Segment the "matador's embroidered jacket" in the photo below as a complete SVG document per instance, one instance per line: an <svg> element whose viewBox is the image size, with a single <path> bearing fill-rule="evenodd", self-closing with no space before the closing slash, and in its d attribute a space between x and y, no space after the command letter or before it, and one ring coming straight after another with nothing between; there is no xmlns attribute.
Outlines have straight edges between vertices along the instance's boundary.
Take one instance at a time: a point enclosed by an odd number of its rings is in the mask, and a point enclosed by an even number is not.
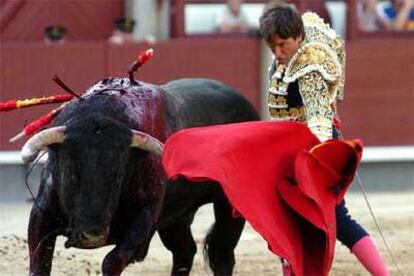
<svg viewBox="0 0 414 276"><path fill-rule="evenodd" d="M287 65L277 65L275 59L270 68L270 87L268 97L268 104L270 116L274 120L305 122L313 133L322 141L332 138L333 120L336 113L336 100L343 100L343 91L345 75L345 60L344 41L315 13L308 12L302 15L305 32L305 38L298 50Z"/></svg>

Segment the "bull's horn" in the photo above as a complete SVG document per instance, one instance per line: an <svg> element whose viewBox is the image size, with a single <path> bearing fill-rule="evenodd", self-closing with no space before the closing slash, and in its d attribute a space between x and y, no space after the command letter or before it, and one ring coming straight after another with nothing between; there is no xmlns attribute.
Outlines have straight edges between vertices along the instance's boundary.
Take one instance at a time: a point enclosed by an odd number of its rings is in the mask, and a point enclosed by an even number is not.
<svg viewBox="0 0 414 276"><path fill-rule="evenodd" d="M65 133L66 126L59 126L47 129L46 129L36 134L29 139L24 145L21 151L22 157L24 163L28 163L34 160L37 156L40 151L44 149L49 145L57 143L62 143L65 138Z"/></svg>
<svg viewBox="0 0 414 276"><path fill-rule="evenodd" d="M162 142L152 136L142 132L135 130L131 130L133 134L132 142L131 143L131 147L136 147L156 154L157 155L161 155L164 146Z"/></svg>

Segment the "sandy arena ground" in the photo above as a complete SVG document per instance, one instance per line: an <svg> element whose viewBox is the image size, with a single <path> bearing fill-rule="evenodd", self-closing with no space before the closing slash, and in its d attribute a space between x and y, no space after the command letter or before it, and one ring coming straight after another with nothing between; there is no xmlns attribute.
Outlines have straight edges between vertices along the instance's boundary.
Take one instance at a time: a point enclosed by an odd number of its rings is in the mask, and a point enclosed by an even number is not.
<svg viewBox="0 0 414 276"><path fill-rule="evenodd" d="M404 193L368 194L370 202L389 245L403 274L399 274L386 250L369 212L363 197L360 193L350 193L347 197L348 207L353 215L370 231L376 240L381 252L390 268L392 275L414 275L414 233L414 192L404 192ZM28 259L27 238L26 232L31 203L0 203L0 275L27 275L29 263ZM264 241L248 224L236 249L236 265L234 275L250 276L255 275L281 275L278 258L268 251ZM104 256L112 247L93 250L64 249L63 245L65 238L59 237L55 251L52 275L100 275L100 264ZM149 254L144 262L132 264L125 270L123 275L169 275L171 260L171 254L162 245L156 236L151 245ZM354 257L343 245L337 244L335 261L330 275L368 275ZM211 206L208 205L199 210L193 225L193 232L196 239L201 241L212 220ZM199 242L199 248L191 275L213 275L203 263L201 251L201 242Z"/></svg>

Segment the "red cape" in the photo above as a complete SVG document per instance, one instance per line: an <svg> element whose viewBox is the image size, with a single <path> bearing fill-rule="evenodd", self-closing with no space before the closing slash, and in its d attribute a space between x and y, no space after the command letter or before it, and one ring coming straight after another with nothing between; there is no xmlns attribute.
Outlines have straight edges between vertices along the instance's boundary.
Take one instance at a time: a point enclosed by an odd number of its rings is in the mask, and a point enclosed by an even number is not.
<svg viewBox="0 0 414 276"><path fill-rule="evenodd" d="M268 122L260 121L188 129L177 132L168 139L165 145L163 157L163 164L169 178L173 179L182 176L194 181L214 180L221 184L230 202L268 243L271 251L289 262L295 275L327 275L331 267L334 253L336 236L335 207L342 199L347 188L351 182L361 156L362 148L357 142L347 142L336 140L331 140L322 144L303 123L287 122Z"/></svg>

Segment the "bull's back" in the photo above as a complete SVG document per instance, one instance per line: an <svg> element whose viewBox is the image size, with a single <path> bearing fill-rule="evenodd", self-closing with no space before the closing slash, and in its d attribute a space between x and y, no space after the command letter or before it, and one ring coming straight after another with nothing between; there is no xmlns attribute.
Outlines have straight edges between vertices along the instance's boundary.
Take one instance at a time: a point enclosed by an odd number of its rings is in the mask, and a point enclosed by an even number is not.
<svg viewBox="0 0 414 276"><path fill-rule="evenodd" d="M182 79L173 81L161 86L165 92L164 101L168 121L172 123L171 127L173 131L184 128L209 125L230 123L259 120L259 115L251 103L238 92L232 88L218 81L207 79Z"/></svg>

